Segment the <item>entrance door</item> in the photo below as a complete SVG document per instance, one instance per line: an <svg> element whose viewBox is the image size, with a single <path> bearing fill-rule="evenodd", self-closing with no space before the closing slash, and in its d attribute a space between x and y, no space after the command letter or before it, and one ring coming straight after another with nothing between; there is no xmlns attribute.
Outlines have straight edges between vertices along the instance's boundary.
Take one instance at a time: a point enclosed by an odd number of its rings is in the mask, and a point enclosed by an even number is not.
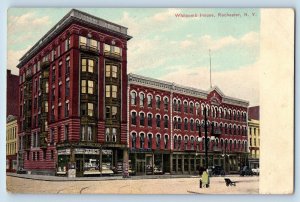
<svg viewBox="0 0 300 202"><path fill-rule="evenodd" d="M145 160L137 160L137 172L136 170L137 174L138 175L144 175L145 173Z"/></svg>
<svg viewBox="0 0 300 202"><path fill-rule="evenodd" d="M76 177L82 177L83 175L83 171L84 171L83 167L84 167L83 163L83 159L76 159Z"/></svg>

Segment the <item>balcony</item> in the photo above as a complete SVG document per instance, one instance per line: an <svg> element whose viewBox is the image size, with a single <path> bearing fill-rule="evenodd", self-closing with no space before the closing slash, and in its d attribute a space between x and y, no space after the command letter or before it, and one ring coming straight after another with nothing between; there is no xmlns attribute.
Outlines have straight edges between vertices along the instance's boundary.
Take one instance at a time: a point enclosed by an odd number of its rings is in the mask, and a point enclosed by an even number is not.
<svg viewBox="0 0 300 202"><path fill-rule="evenodd" d="M97 47L94 47L86 45L80 45L80 49L83 51L95 54L97 54L98 56L99 52L99 51Z"/></svg>

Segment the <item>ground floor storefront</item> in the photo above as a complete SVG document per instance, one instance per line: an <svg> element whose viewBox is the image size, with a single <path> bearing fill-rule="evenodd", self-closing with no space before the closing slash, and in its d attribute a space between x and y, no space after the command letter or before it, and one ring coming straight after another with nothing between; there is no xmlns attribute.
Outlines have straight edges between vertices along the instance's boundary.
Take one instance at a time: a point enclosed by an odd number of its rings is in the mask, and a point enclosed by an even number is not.
<svg viewBox="0 0 300 202"><path fill-rule="evenodd" d="M16 172L17 168L17 156L16 154L14 155L7 155L6 158L6 172Z"/></svg>
<svg viewBox="0 0 300 202"><path fill-rule="evenodd" d="M185 152L172 152L162 151L160 152L148 150L147 149L139 150L134 149L129 151L129 164L130 168L134 171L136 175L142 175L165 174L198 174L199 170L203 170L206 166L205 157L205 153ZM225 173L229 174L234 173L238 173L241 167L247 164L247 154L241 153L224 154L220 153L208 153L208 167L211 168L216 166L220 166L224 168Z"/></svg>

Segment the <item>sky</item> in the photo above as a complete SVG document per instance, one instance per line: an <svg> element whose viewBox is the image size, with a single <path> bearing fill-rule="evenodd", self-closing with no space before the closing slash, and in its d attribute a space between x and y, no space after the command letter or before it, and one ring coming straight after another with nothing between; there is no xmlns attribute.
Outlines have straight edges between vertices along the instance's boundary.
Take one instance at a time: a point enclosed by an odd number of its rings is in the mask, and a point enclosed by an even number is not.
<svg viewBox="0 0 300 202"><path fill-rule="evenodd" d="M251 106L259 105L259 80L258 76L260 53L260 9L219 9L163 8L159 9L131 8L79 8L83 11L115 23L128 27L128 34L133 37L128 43L128 72L159 79L206 90L210 89L210 63L209 50L211 50L211 58L212 86L218 86L225 95L242 99L249 101ZM69 8L9 8L8 13L8 67L14 74L18 74L17 63L24 54L29 49L71 9ZM218 14L240 14L236 17L222 17ZM197 17L176 17L177 14L196 15ZM199 17L201 15L212 15L215 17Z"/></svg>

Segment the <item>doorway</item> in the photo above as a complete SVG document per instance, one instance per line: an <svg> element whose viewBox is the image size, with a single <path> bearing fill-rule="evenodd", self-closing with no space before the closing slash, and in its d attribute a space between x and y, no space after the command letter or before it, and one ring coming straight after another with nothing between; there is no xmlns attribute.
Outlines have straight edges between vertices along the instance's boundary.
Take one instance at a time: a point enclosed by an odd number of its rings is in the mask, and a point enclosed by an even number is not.
<svg viewBox="0 0 300 202"><path fill-rule="evenodd" d="M138 175L145 175L145 164L146 166L145 160L137 160L137 172L136 170L137 174Z"/></svg>

